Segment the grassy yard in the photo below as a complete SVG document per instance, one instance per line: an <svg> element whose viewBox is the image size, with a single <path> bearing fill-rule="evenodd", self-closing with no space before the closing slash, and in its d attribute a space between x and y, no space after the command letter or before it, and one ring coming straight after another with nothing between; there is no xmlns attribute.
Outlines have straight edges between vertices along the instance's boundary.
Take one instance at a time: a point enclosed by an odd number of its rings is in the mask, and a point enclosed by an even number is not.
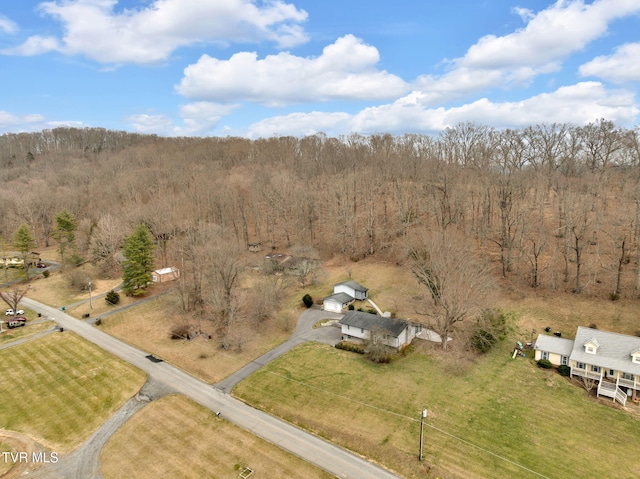
<svg viewBox="0 0 640 479"><path fill-rule="evenodd" d="M288 477L311 478L328 478L332 476L242 429L216 417L209 411L183 396L170 396L148 404L113 435L101 453L101 473L107 479L125 478L154 479L160 477L201 478L205 477L236 478L245 466L254 470L253 478L281 478Z"/></svg>
<svg viewBox="0 0 640 479"><path fill-rule="evenodd" d="M0 335L0 344L22 338L27 337L52 328L55 324L51 321L47 321L33 325L27 322L26 326L12 329L8 329L4 323L3 325L3 331Z"/></svg>
<svg viewBox="0 0 640 479"><path fill-rule="evenodd" d="M0 428L9 429L27 434L57 452L62 453L70 451L81 443L127 400L135 394L145 381L145 374L131 366L111 356L90 343L69 332L54 334L0 352L0 375L2 382L0 393Z"/></svg>
<svg viewBox="0 0 640 479"><path fill-rule="evenodd" d="M170 339L171 327L184 320L183 315L179 308L177 293L172 293L104 318L100 327L106 332L146 351L150 351L202 380L212 383L217 382L284 341L288 334L280 328L274 327L260 334L250 331L251 341L245 343L241 352L220 349L217 342L201 336L190 341ZM211 323L203 319L201 329L205 332L210 332Z"/></svg>
<svg viewBox="0 0 640 479"><path fill-rule="evenodd" d="M600 403L588 397L585 390L575 386L554 372L539 369L528 359L511 359L507 345L474 363L460 362L450 353L415 351L389 365L374 365L361 356L314 343L307 343L269 364L236 387L234 394L255 406L275 414L375 460L407 477L474 478L531 478L538 477L561 478L588 477L637 477L636 452L640 446L640 419L636 416ZM419 416L424 405L429 411L425 429L424 463L417 461L419 438Z"/></svg>
<svg viewBox="0 0 640 479"><path fill-rule="evenodd" d="M0 478L14 465L11 461L6 461L2 459L1 460L2 456L0 456ZM10 444L6 443L0 441L0 454L3 452L11 452L14 450Z"/></svg>

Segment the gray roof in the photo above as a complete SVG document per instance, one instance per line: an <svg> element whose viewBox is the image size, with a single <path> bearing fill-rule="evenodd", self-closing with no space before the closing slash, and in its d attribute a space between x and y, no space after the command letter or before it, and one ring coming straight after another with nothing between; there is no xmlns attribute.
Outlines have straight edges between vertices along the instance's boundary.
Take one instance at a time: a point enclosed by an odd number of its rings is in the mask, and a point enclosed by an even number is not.
<svg viewBox="0 0 640 479"><path fill-rule="evenodd" d="M533 349L569 357L572 352L574 344L574 340L559 337L540 334L537 339Z"/></svg>
<svg viewBox="0 0 640 479"><path fill-rule="evenodd" d="M351 288L356 291L366 292L369 289L365 287L354 281L349 280L349 281L344 282L336 284L335 286L341 285L345 285Z"/></svg>
<svg viewBox="0 0 640 479"><path fill-rule="evenodd" d="M633 364L631 354L640 348L640 337L608 332L584 327L578 327L574 344L570 359L608 369L612 369L633 374L640 375L640 364L634 363ZM584 343L595 338L599 344L596 354L585 353Z"/></svg>
<svg viewBox="0 0 640 479"><path fill-rule="evenodd" d="M346 293L336 293L331 295L324 298L323 297L323 301L328 300L338 302L341 304L346 304L351 302L355 300L354 299L353 297Z"/></svg>
<svg viewBox="0 0 640 479"><path fill-rule="evenodd" d="M397 338L407 327L408 323L405 321L391 318L387 318L368 313L357 311L348 311L339 322L341 324L347 325L368 330L381 330L386 332Z"/></svg>

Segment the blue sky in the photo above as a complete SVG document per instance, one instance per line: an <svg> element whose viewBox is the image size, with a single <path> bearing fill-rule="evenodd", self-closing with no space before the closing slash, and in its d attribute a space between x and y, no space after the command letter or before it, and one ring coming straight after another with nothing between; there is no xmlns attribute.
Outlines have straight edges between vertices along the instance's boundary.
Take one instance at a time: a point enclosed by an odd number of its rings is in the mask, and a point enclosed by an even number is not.
<svg viewBox="0 0 640 479"><path fill-rule="evenodd" d="M563 122L582 124L604 118L626 128L639 124L640 44L640 0L550 1L534 0L436 1L380 0L120 0L15 0L0 5L0 133L34 131L58 126L99 127L171 136L235 135L253 138L280 135L300 136L322 132L334 136L352 133L434 133L461 122L471 121L500 128L516 128L539 123Z"/></svg>

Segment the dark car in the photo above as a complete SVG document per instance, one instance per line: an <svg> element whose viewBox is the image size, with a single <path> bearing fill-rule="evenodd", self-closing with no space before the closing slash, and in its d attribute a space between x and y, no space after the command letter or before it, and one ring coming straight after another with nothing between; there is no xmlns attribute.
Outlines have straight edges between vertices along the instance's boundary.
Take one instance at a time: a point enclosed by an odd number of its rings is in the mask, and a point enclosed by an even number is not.
<svg viewBox="0 0 640 479"><path fill-rule="evenodd" d="M18 327L25 326L26 322L26 318L22 317L16 317L6 322L9 329L17 328Z"/></svg>

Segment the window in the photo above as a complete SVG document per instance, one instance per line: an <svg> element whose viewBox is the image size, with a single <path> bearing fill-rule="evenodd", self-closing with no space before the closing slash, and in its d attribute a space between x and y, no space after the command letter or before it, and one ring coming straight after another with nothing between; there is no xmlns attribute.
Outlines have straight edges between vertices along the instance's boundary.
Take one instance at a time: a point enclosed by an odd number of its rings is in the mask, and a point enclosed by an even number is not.
<svg viewBox="0 0 640 479"><path fill-rule="evenodd" d="M585 364L581 362L577 362L576 367L578 369L586 369L586 365Z"/></svg>
<svg viewBox="0 0 640 479"><path fill-rule="evenodd" d="M601 368L598 366L592 365L591 368L592 371L598 373L602 372L601 371Z"/></svg>
<svg viewBox="0 0 640 479"><path fill-rule="evenodd" d="M361 329L361 333L363 334L364 333L364 329L362 327Z"/></svg>
<svg viewBox="0 0 640 479"><path fill-rule="evenodd" d="M587 346L586 348L586 352L591 354L595 354L595 348L592 346Z"/></svg>
<svg viewBox="0 0 640 479"><path fill-rule="evenodd" d="M541 359L544 360L548 360L549 358L549 353L545 351L543 351L541 355Z"/></svg>
<svg viewBox="0 0 640 479"><path fill-rule="evenodd" d="M613 376L615 375L615 371L613 369L609 369L609 376Z"/></svg>
<svg viewBox="0 0 640 479"><path fill-rule="evenodd" d="M629 373L623 373L623 379L630 380L634 380L634 375Z"/></svg>
<svg viewBox="0 0 640 479"><path fill-rule="evenodd" d="M564 365L568 365L569 357L567 356L562 356L561 359L561 364Z"/></svg>

